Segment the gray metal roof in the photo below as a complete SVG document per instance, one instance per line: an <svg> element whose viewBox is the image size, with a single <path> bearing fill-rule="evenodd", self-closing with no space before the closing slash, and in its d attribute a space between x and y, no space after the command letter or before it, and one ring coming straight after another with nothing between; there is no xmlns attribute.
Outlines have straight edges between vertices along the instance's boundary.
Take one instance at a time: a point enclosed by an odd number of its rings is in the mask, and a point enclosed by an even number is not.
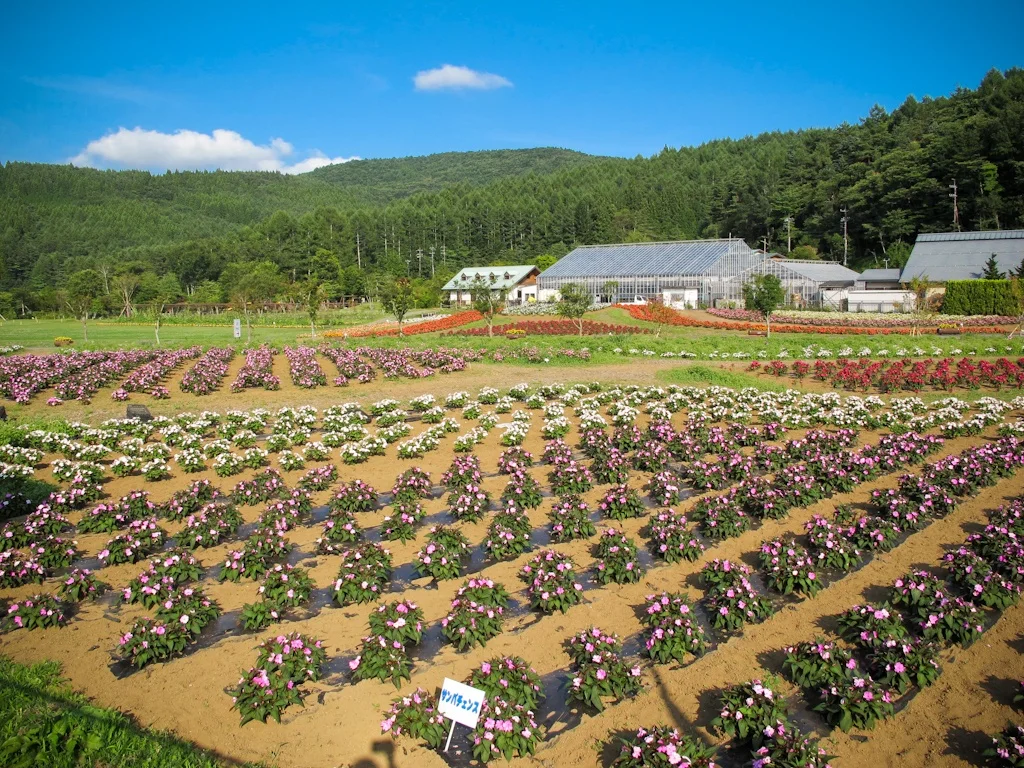
<svg viewBox="0 0 1024 768"><path fill-rule="evenodd" d="M863 271L860 275L859 280L867 282L898 282L901 274L901 270L897 268L884 269L882 268L871 268Z"/></svg>
<svg viewBox="0 0 1024 768"><path fill-rule="evenodd" d="M741 240L735 239L704 240L581 246L576 248L543 273L543 278L628 277L646 277L692 275L700 275L712 268L720 259L728 255L751 254L751 249Z"/></svg>
<svg viewBox="0 0 1024 768"><path fill-rule="evenodd" d="M495 290L507 290L517 285L533 271L538 268L534 265L515 265L513 266L496 266L470 267L464 268L443 286L442 290L449 291L470 288L478 275Z"/></svg>
<svg viewBox="0 0 1024 768"><path fill-rule="evenodd" d="M856 272L840 264L833 262L799 260L778 259L774 262L801 276L818 283L830 283L851 284L860 276Z"/></svg>
<svg viewBox="0 0 1024 768"><path fill-rule="evenodd" d="M919 235L906 265L901 273L900 282L908 282L915 277L926 276L929 280L937 282L980 278L985 264L991 255L995 254L999 269L1005 273L1018 268L1024 258L1024 230L1006 230L1000 231L932 233Z"/></svg>

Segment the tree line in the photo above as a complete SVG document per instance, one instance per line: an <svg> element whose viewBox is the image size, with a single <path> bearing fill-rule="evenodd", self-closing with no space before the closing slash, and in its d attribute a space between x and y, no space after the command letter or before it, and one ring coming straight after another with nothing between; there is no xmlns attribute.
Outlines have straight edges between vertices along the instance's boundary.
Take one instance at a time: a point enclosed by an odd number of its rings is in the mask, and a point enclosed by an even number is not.
<svg viewBox="0 0 1024 768"><path fill-rule="evenodd" d="M420 303L439 298L439 287L462 267L480 264L550 263L578 244L735 236L754 246L807 258L847 258L853 267L902 266L918 233L954 229L950 184L956 179L959 224L964 230L1024 227L1024 70L991 71L978 86L935 99L908 99L892 113L876 106L859 124L716 141L633 159L550 157L534 166L511 151L474 174L472 161L457 163L440 190L415 182L431 165L389 160L377 189L371 172L322 171L296 178L267 174L148 174L12 164L0 169L0 310L44 311L59 304L58 290L78 271L93 270L103 282L103 296L117 296L112 280L134 274L139 302L168 296L195 301L230 300L239 280L256 268L276 274L279 293L312 278L331 296L371 296L397 277L408 277Z"/></svg>

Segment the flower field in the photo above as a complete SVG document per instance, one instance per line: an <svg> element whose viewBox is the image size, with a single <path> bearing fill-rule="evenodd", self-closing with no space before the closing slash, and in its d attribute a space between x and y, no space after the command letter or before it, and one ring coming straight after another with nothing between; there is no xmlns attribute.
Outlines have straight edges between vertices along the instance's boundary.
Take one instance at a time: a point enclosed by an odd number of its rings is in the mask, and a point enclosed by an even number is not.
<svg viewBox="0 0 1024 768"><path fill-rule="evenodd" d="M1020 590L1024 584L1024 400L894 397L590 384L524 385L330 405L185 413L148 422L120 419L22 431L0 448L0 479L13 493L0 504L1 651L24 663L53 657L84 693L235 760L272 760L283 767L375 763L375 753L395 751L399 765L439 765L448 724L439 717L437 692L443 676L467 682L488 693L479 727L457 729L448 760L597 765L879 766L896 753L904 765L969 765L1003 729L1019 689ZM169 372L187 370L195 390L273 388L280 369L300 388L326 387L332 375L406 377L466 362L441 350L424 353L336 349L328 356L299 345L279 353L262 346L237 355L192 349L130 357L70 358L79 371L103 367L109 383L137 381L142 389L164 386ZM24 497L42 482L57 487L47 499ZM993 748L1014 749L1010 732ZM982 728L980 741L960 733Z"/></svg>
<svg viewBox="0 0 1024 768"><path fill-rule="evenodd" d="M586 320L582 320L582 334L574 321L566 319L553 319L549 320L518 320L513 322L493 325L493 335L558 336L562 335L594 335L651 333L651 330L625 325ZM475 328L452 332L447 335L470 336L488 336L488 328Z"/></svg>
<svg viewBox="0 0 1024 768"><path fill-rule="evenodd" d="M483 319L481 314L475 310L469 310L433 320L426 320L407 323L402 326L402 335L416 335L441 331L445 331L475 322ZM397 324L391 324L385 325L377 324L343 329L326 331L322 335L327 338L393 337L399 335L399 330Z"/></svg>
<svg viewBox="0 0 1024 768"><path fill-rule="evenodd" d="M783 310L773 314L773 322L794 325L805 325L829 327L896 328L910 328L919 323L919 317L911 313L835 313L787 310ZM934 318L937 323L961 326L968 328L976 327L989 328L1002 325L1015 326L1019 318L990 315L941 315ZM727 320L754 322L761 322L757 313L743 309L708 308L706 313Z"/></svg>
<svg viewBox="0 0 1024 768"><path fill-rule="evenodd" d="M998 391L1008 388L1017 389L1024 387L1024 358L1013 361L1003 357L993 361L980 360L975 361L965 357L957 360L951 358L918 360L874 361L866 359L835 361L824 360L783 362L778 360L765 364L752 360L747 369L752 372L759 372L776 377L789 377L796 380L807 378L827 383L833 388L864 392L920 392L926 389L936 389L949 392L987 389Z"/></svg>
<svg viewBox="0 0 1024 768"><path fill-rule="evenodd" d="M635 319L665 325L726 330L763 331L767 328L764 322L752 320L747 310L716 310L708 313L723 318L719 321L710 321L686 315L659 304L641 305L614 305L625 310ZM861 325L857 323L855 314L843 315L839 318L823 315L821 323L810 323L808 316L799 316L789 323L785 318L785 313L779 313L772 322L771 331L781 333L811 333L831 335L909 335L918 332L914 327L907 325L891 325L885 322ZM966 333L997 334L1004 332L995 322L985 325L969 325L962 330ZM936 327L921 328L924 333L935 334ZM941 317L935 324L951 322L950 317ZM845 321L847 317L851 318L850 322Z"/></svg>
<svg viewBox="0 0 1024 768"><path fill-rule="evenodd" d="M179 391L201 396L223 389L236 393L257 389L272 391L280 389L281 377L274 372L277 350L267 344L243 351L241 364L229 382L227 378L237 351L232 347L212 347L204 351L199 346L161 352L149 351L70 352L61 354L36 355L30 354L0 358L0 395L21 404L28 404L38 394L52 388L54 394L46 400L49 405L57 406L68 399L88 403L102 387L114 387L111 398L120 402L130 400L134 395L166 400L172 394L166 384L177 374ZM325 343L318 346L286 346L283 353L289 378L294 386L303 389L331 386L342 387L352 383L367 383L381 376L385 379L403 377L415 379L464 370L468 362L481 357L483 352L465 349L434 348L421 350L401 349L390 350L373 347L339 348ZM330 382L319 358L332 367Z"/></svg>

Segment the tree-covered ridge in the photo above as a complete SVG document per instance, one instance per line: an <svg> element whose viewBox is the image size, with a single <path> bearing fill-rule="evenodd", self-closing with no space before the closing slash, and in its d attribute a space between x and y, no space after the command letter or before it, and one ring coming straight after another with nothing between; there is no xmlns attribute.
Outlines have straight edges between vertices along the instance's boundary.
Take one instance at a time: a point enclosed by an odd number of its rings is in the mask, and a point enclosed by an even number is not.
<svg viewBox="0 0 1024 768"><path fill-rule="evenodd" d="M449 152L416 157L358 160L323 167L310 172L308 176L345 189L363 203L382 204L420 192L437 191L455 184L482 186L508 178L530 174L545 175L571 166L611 159L597 157L566 149L549 148Z"/></svg>
<svg viewBox="0 0 1024 768"><path fill-rule="evenodd" d="M529 157L514 153L465 153L446 160L419 158L342 166L302 177L228 173L151 175L16 164L0 169L0 289L27 287L40 294L63 285L70 273L91 267L105 277L128 269L145 277L138 301L155 291L157 274L164 283L159 295L183 293L205 297L230 296L235 280L258 262L275 268L286 283L311 275L332 284L335 293L358 294L384 274L434 277L434 290L462 266L473 263L535 263L546 254L560 255L573 245L636 240L735 236L785 252L789 235L796 255L843 256L842 211L847 209L850 261L855 266L900 266L918 232L950 230L954 222L948 185L957 179L961 227L969 229L1024 227L1024 69L988 74L977 90L961 89L946 98L907 101L891 114L877 107L860 124L710 142L699 147L664 150L653 158L585 160L546 174L524 173L520 161L499 162L508 175L485 186L478 184L492 159ZM357 196L393 195L419 184L435 184L438 163L466 169L458 182L375 206L358 202ZM351 174L343 188L320 178L329 172Z"/></svg>

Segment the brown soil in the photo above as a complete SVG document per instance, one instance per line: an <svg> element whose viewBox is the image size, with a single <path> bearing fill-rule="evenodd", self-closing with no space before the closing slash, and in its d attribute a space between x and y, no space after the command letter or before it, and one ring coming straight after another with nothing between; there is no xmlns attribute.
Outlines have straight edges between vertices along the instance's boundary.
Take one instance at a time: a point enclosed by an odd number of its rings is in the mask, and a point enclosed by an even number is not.
<svg viewBox="0 0 1024 768"><path fill-rule="evenodd" d="M119 678L110 669L119 636L145 610L120 604L116 594L84 607L67 628L0 635L0 651L22 662L60 660L73 684L99 703L133 713L143 724L169 730L234 760L262 760L288 768L443 766L438 753L381 736L379 723L396 690L374 681L353 684L346 662L356 655L372 604L340 608L327 603L339 558L311 555L319 525L298 527L287 536L299 552L290 560L308 569L317 586L314 609L260 634L239 633L236 612L257 597L256 583L216 583L217 565L234 544L198 552L208 571L204 586L226 614L214 632L184 657ZM592 717L559 707L544 716L549 735L533 760L514 760L551 766L607 764L611 752L603 746L611 735L666 722L720 743L708 729L722 688L780 668L780 648L831 631L835 614L862 600L878 600L896 577L913 568L935 568L946 548L959 543L983 521L985 511L1024 491L1023 473L991 488L811 599L789 602L764 624L752 626L689 666L646 667L644 693ZM943 653L943 672L936 685L918 694L904 711L872 733L831 734L836 768L873 768L877 766L962 766L976 763L984 734L1000 730L1015 715L1010 706L1015 681L1024 675L1024 608L1009 609L975 647ZM413 679L401 689L438 688L443 677L463 679L484 660L503 654L522 655L557 688L569 663L561 645L571 634L594 624L628 638L641 632L636 610L649 592L683 589L700 598L695 576L704 562L713 557L749 560L763 540L797 532L814 513L829 514L838 503L867 501L873 488L894 486L896 476L888 476L716 545L697 563L652 567L641 584L587 590L584 602L564 615L542 616L523 609L486 648L459 654L447 643L414 664ZM581 369L576 377L566 371L477 367L460 375L429 380L376 383L362 387L190 398L154 403L154 412L309 404L323 406L352 399L405 398L428 391L437 394L489 384L505 388L519 381L604 380L651 383L654 361L632 361L613 370ZM324 639L329 660L323 681L309 686L304 708L287 709L282 723L250 724L241 729L226 692L255 660L254 646L263 638L297 630ZM379 456L353 468L338 464L341 482L361 477L384 493L403 469L419 464L436 480L451 461L450 436L443 447L414 462ZM389 599L405 596L422 606L428 627L437 627L462 579L421 587L396 582ZM172 480L147 484L138 478L114 479L106 488L113 497L146 486L158 502L196 478L207 477L225 490L250 473L224 480L210 472L186 477L176 470ZM526 598L516 574L526 555L513 562L487 565L480 573L505 585L520 604ZM486 472L494 473L501 448L496 429L476 451ZM103 568L99 577L120 588L141 570L141 564ZM591 541L556 545L575 559L582 575L592 562ZM416 542L389 545L397 567L410 563L427 534L422 529ZM77 538L85 556L94 557L110 536L83 534ZM98 396L92 421L121 412L121 406ZM789 690L799 718L823 730L824 723L803 711L799 691ZM525 446L538 456L543 447L536 415ZM475 546L483 540L487 522L461 526ZM643 545L642 519L616 524ZM487 477L483 485L497 500L506 479ZM956 453L980 440L949 440L942 453ZM535 528L544 527L550 499L530 516ZM379 524L382 511L359 516L364 528ZM444 510L443 497L425 503L428 515ZM21 597L39 589L3 590L4 598ZM260 507L243 508L247 522L258 518ZM546 467L535 467L531 473L546 486ZM631 485L638 488L648 475L634 472ZM593 504L603 494L597 489L584 497ZM331 492L320 492L315 502L325 503ZM292 484L301 472L283 473ZM172 534L181 524L163 523ZM330 362L321 361L330 378Z"/></svg>

